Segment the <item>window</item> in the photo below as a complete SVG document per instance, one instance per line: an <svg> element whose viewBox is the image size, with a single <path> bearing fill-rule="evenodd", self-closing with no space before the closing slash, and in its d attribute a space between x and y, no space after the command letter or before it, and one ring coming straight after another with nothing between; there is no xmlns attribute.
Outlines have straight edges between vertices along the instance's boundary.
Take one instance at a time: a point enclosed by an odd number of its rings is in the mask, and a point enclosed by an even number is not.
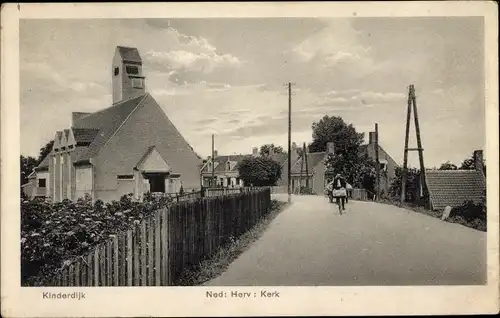
<svg viewBox="0 0 500 318"><path fill-rule="evenodd" d="M47 187L46 186L46 180L45 178L42 178L38 179L38 187L43 188Z"/></svg>
<svg viewBox="0 0 500 318"><path fill-rule="evenodd" d="M133 66L127 65L126 68L126 72L129 74L136 75L140 72L139 71L137 66Z"/></svg>
<svg viewBox="0 0 500 318"><path fill-rule="evenodd" d="M114 70L114 76L117 76L119 73L119 67L115 67Z"/></svg>
<svg viewBox="0 0 500 318"><path fill-rule="evenodd" d="M132 81L132 86L135 88L143 88L143 80L139 78L133 78Z"/></svg>
<svg viewBox="0 0 500 318"><path fill-rule="evenodd" d="M386 164L384 163L380 163L380 170L384 171L386 168Z"/></svg>
<svg viewBox="0 0 500 318"><path fill-rule="evenodd" d="M118 175L117 179L120 180L133 180L134 178L134 176L132 175Z"/></svg>
<svg viewBox="0 0 500 318"><path fill-rule="evenodd" d="M231 166L230 162L227 162L226 166L228 167L226 167L227 171L230 171L231 170Z"/></svg>

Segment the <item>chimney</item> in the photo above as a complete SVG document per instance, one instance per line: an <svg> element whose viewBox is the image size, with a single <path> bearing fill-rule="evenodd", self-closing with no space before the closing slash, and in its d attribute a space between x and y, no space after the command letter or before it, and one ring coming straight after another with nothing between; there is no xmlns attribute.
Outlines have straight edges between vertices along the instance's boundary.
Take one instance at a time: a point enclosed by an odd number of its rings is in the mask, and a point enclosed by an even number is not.
<svg viewBox="0 0 500 318"><path fill-rule="evenodd" d="M371 144L374 144L376 141L376 132L369 132L369 142L367 143Z"/></svg>
<svg viewBox="0 0 500 318"><path fill-rule="evenodd" d="M473 154L474 161L474 165L476 170L482 172L480 173L484 173L483 156L483 151L481 150L475 150Z"/></svg>
<svg viewBox="0 0 500 318"><path fill-rule="evenodd" d="M214 158L217 158L218 156L218 151L216 150L214 150Z"/></svg>
<svg viewBox="0 0 500 318"><path fill-rule="evenodd" d="M253 156L257 156L258 154L258 148L257 147L253 147L252 150L252 154Z"/></svg>
<svg viewBox="0 0 500 318"><path fill-rule="evenodd" d="M74 123L78 120L83 117L91 114L92 113L80 112L72 112L71 123L71 125L69 126L73 127Z"/></svg>
<svg viewBox="0 0 500 318"><path fill-rule="evenodd" d="M335 152L334 142L328 142L327 145L327 153L332 154L336 153Z"/></svg>
<svg viewBox="0 0 500 318"><path fill-rule="evenodd" d="M137 48L117 46L116 48L114 57L112 63L112 90L113 104L140 96L145 94L146 90L145 85L145 78L142 71L142 59L139 54Z"/></svg>

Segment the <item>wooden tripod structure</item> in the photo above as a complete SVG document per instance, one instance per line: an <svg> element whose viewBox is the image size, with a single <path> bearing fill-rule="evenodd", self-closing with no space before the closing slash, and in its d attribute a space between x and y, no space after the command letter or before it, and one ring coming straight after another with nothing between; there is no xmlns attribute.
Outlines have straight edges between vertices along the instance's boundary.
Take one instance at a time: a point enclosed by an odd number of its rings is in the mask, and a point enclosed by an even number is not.
<svg viewBox="0 0 500 318"><path fill-rule="evenodd" d="M299 190L300 192L302 187L302 183L304 168L304 162L305 164L305 169L306 179L305 186L308 190L309 186L309 173L307 157L307 150L306 145L307 144L303 143L302 158L301 162L300 181L299 186Z"/></svg>
<svg viewBox="0 0 500 318"><path fill-rule="evenodd" d="M420 170L420 179L423 193L422 194L427 203L428 194L426 182L425 169L423 157L423 151L421 139L420 134L420 129L419 125L417 108L414 85L413 84L409 86L408 105L407 111L406 132L405 140L404 157L404 161L402 181L401 196L401 203L405 202L406 192L406 187L408 175L408 151L418 151L419 156ZM417 140L417 148L408 148L411 113L412 107L414 112L415 128Z"/></svg>

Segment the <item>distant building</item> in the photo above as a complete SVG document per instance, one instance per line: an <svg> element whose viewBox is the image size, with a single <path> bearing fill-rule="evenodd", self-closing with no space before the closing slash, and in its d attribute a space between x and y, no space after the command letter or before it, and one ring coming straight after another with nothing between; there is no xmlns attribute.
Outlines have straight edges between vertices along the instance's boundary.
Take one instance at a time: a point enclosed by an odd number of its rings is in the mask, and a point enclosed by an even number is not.
<svg viewBox="0 0 500 318"><path fill-rule="evenodd" d="M393 158L385 151L379 143L378 146L378 153L380 168L380 184L381 196L387 196L389 193L390 186L396 175L395 171L396 171L397 164ZM368 144L360 146L359 153L361 155L367 154L370 159L375 162L376 161L375 144L375 132L369 132L369 139Z"/></svg>
<svg viewBox="0 0 500 318"><path fill-rule="evenodd" d="M182 187L187 191L199 187L199 169L201 165L201 159L182 136L152 96L146 92L145 78L142 71L142 61L137 48L117 47L111 67L113 104L109 107L93 113L72 112L72 122L69 128L55 133L55 141L51 152L34 170L34 175L30 176L32 185L25 188L29 197L40 196L50 197L53 201L58 202L64 199L75 200L87 194L91 195L94 200L99 199L106 201L117 199L126 194L132 193L135 199L141 199L145 192L176 193Z"/></svg>
<svg viewBox="0 0 500 318"><path fill-rule="evenodd" d="M204 187L241 187L246 186L239 175L238 165L244 158L260 156L258 148L254 147L252 150L252 154L226 155L219 156L216 150L214 154L214 164L213 179L212 176L212 161L210 156L203 165L201 172L202 183ZM268 156L282 166L282 179L283 177L283 165L285 165L287 156L285 153L272 153Z"/></svg>
<svg viewBox="0 0 500 318"><path fill-rule="evenodd" d="M485 202L486 196L486 178L484 173L483 158L483 150L475 150L474 155L475 170L426 170L426 181L429 194L430 207L434 210L442 210L447 206L454 207L462 205L466 201L471 201L477 203Z"/></svg>
<svg viewBox="0 0 500 318"><path fill-rule="evenodd" d="M307 153L307 175L306 172L306 162L303 157L298 158L292 166L292 188L294 193L298 193L300 186L306 186L306 180L308 180L310 188L317 194L323 194L326 184L329 174L335 175L336 171L328 171L325 162L328 153L334 153L334 143L330 141L327 145L327 151L323 152ZM380 182L381 192L386 196L389 191L390 185L395 177L395 169L397 165L394 159L378 144L379 151L380 175ZM368 144L359 146L359 155L361 156L366 154L371 160L376 161L375 150L375 134L370 131ZM354 183L354 180L346 180L350 184Z"/></svg>

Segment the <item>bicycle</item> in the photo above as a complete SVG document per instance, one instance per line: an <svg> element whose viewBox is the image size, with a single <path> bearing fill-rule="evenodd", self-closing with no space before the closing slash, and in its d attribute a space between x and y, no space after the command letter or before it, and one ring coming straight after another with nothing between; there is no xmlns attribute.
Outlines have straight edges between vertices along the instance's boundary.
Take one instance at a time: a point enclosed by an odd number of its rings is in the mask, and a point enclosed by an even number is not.
<svg viewBox="0 0 500 318"><path fill-rule="evenodd" d="M339 189L336 189L332 191L331 196L332 199L335 198L336 199L336 203L338 207L339 211L339 214L342 215L343 213L342 214L343 209L342 208L342 201L346 196L346 190L343 188ZM344 204L345 206L345 201ZM331 203L332 201L331 199Z"/></svg>

